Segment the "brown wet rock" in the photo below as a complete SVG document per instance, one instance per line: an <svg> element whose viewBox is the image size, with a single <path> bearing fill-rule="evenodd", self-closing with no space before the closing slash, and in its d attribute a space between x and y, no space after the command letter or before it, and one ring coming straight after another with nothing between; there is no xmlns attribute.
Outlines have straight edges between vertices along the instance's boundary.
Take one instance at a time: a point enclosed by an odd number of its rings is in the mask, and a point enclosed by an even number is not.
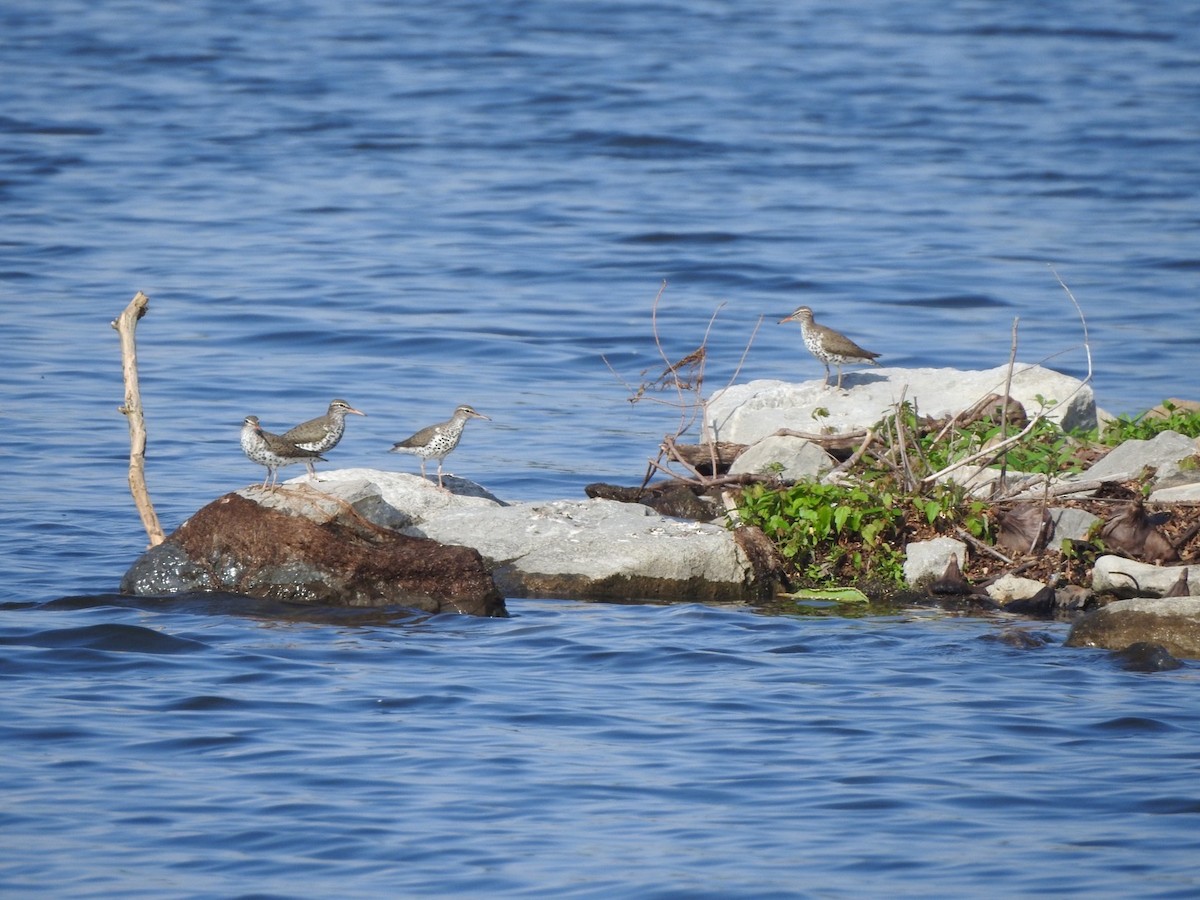
<svg viewBox="0 0 1200 900"><path fill-rule="evenodd" d="M1075 622L1065 643L1068 647L1094 647L1112 650L1122 650L1138 643L1158 643L1175 657L1200 660L1200 598L1142 598L1116 601L1084 615Z"/></svg>
<svg viewBox="0 0 1200 900"><path fill-rule="evenodd" d="M1150 642L1139 642L1113 653L1114 658L1126 671L1141 672L1171 671L1182 667L1183 663L1170 654L1161 644Z"/></svg>
<svg viewBox="0 0 1200 900"><path fill-rule="evenodd" d="M159 545L146 552L122 578L121 592L136 595L161 595L192 591L232 592L258 598L326 605L364 607L397 605L430 612L453 612L486 616L505 615L504 603L479 553L471 548L444 545L428 539L399 534L370 523L347 504L340 504L306 486L260 492L273 509L239 493L228 494L202 508Z"/></svg>
<svg viewBox="0 0 1200 900"><path fill-rule="evenodd" d="M626 487L601 483L588 484L584 490L586 496L593 499L605 499L628 503L642 503L661 515L697 521L711 521L722 513L713 501L702 496L690 486L679 482L663 482L640 488Z"/></svg>
<svg viewBox="0 0 1200 900"><path fill-rule="evenodd" d="M1052 643L1053 639L1049 636L1044 634L1031 632L1021 628L1007 628L997 633L985 635L984 639L1009 646L1015 649L1029 650L1042 648Z"/></svg>

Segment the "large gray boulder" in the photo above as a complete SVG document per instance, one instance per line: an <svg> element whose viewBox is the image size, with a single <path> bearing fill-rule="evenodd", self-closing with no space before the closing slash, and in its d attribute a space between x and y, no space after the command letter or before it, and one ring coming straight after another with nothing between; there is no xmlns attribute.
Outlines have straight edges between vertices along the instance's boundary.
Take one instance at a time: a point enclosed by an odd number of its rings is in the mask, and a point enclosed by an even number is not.
<svg viewBox="0 0 1200 900"><path fill-rule="evenodd" d="M943 575L951 559L955 560L960 569L965 568L967 560L967 545L959 540L946 537L938 537L929 540L909 542L905 550L906 554L903 570L906 583L914 587L928 584Z"/></svg>
<svg viewBox="0 0 1200 900"><path fill-rule="evenodd" d="M783 428L801 432L840 432L870 426L892 411L901 399L915 403L920 414L935 417L956 414L992 393L1003 394L1009 367L1002 366L980 371L926 368L883 368L845 374L844 390L823 386L820 379L799 383L763 379L731 386L715 393L707 404L705 438L749 445ZM1047 417L1066 430L1096 427L1097 415L1092 389L1080 380L1039 366L1016 364L1010 393L1031 415L1041 408L1038 395L1059 404Z"/></svg>
<svg viewBox="0 0 1200 900"><path fill-rule="evenodd" d="M719 525L681 520L660 515L642 504L599 499L504 504L463 479L447 480L448 492L414 475L365 469L347 469L321 473L323 491L367 507L367 497L374 496L403 517L402 533L472 548L486 560L500 590L507 596L545 596L569 599L632 599L713 601L744 601L758 598L772 589L759 575L731 531Z"/></svg>

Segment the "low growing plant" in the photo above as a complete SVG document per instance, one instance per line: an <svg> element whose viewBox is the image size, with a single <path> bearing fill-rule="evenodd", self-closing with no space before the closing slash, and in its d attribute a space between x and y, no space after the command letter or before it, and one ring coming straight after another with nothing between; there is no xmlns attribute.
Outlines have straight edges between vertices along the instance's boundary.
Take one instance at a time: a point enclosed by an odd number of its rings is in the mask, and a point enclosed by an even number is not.
<svg viewBox="0 0 1200 900"><path fill-rule="evenodd" d="M743 493L737 509L744 523L760 527L804 580L813 586L834 587L864 580L899 586L903 583L903 553L900 539L905 523L905 514L891 493L873 494L862 487L802 482L782 491L755 484Z"/></svg>
<svg viewBox="0 0 1200 900"><path fill-rule="evenodd" d="M1081 442L1064 432L1053 422L1043 418L1037 421L1030 432L1003 454L1009 470L1032 474L1055 475L1080 472L1083 466L1075 454ZM989 419L982 419L964 427L954 428L940 437L932 432L921 435L918 440L919 456L925 460L931 471L937 471L984 448L990 443L998 442L1019 432L1023 427L1010 423L1005 426ZM918 423L910 411L908 422L911 429L915 429ZM998 468L1001 464L998 459L991 467Z"/></svg>
<svg viewBox="0 0 1200 900"><path fill-rule="evenodd" d="M1163 400L1162 407L1168 415L1162 416L1149 416L1147 412L1134 417L1122 415L1107 424L1103 429L1100 436L1100 442L1108 446L1116 446L1127 440L1135 439L1148 440L1165 431L1175 431L1190 437L1200 437L1200 411L1190 410L1183 410L1169 400Z"/></svg>
<svg viewBox="0 0 1200 900"><path fill-rule="evenodd" d="M968 496L957 485L938 485L920 497L854 485L801 482L782 490L758 484L745 489L737 506L742 522L762 528L805 586L819 588L840 588L853 583L892 590L905 586L903 569L905 537L915 528L930 529L943 534L965 531L979 540L992 541L994 531L988 502Z"/></svg>

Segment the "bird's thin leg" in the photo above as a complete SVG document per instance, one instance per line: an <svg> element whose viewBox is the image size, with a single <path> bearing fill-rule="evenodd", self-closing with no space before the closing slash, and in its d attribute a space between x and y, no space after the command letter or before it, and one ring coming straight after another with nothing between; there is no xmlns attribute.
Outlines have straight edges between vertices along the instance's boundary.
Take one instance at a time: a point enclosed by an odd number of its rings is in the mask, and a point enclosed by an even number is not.
<svg viewBox="0 0 1200 900"><path fill-rule="evenodd" d="M426 459L423 457L421 457L421 474L423 480L427 478L426 471Z"/></svg>
<svg viewBox="0 0 1200 900"><path fill-rule="evenodd" d="M837 389L841 390L842 386L842 370L840 364L837 367L838 370Z"/></svg>
<svg viewBox="0 0 1200 900"><path fill-rule="evenodd" d="M310 481L316 479L315 467L314 462L310 459L306 459L305 461L308 472L308 477Z"/></svg>
<svg viewBox="0 0 1200 900"><path fill-rule="evenodd" d="M439 457L438 464L438 468L437 472L438 478L438 484L439 488L444 488L443 481L443 471L442 466L443 460Z"/></svg>

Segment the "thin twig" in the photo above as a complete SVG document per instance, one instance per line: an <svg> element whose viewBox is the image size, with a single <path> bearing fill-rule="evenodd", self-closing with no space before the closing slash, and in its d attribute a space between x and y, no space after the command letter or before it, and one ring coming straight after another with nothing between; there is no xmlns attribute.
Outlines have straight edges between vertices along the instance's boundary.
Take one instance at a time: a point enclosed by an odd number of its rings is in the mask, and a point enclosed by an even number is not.
<svg viewBox="0 0 1200 900"><path fill-rule="evenodd" d="M852 446L854 442L869 433L873 433L872 429L856 429L851 431L839 432L835 434L821 434L801 431L785 428L779 428L771 435L783 437L795 437L825 446L829 445L845 447Z"/></svg>
<svg viewBox="0 0 1200 900"><path fill-rule="evenodd" d="M895 406L895 415L894 420L897 438L897 444L900 464L904 475L903 483L906 491L913 491L916 485L915 480L909 461L907 453L907 440L906 431L903 420L904 399L909 385L905 384L901 390L901 394Z"/></svg>
<svg viewBox="0 0 1200 900"><path fill-rule="evenodd" d="M825 480L829 480L852 468L863 456L872 442L876 440L876 434L874 428L867 430L862 442L852 455L844 462L840 464L824 476Z"/></svg>
<svg viewBox="0 0 1200 900"><path fill-rule="evenodd" d="M1049 265L1050 270L1074 306L1080 318L1084 339L1084 347L1087 360L1087 375L1083 380L1085 384L1091 382L1093 373L1092 357L1086 319L1078 302L1053 266Z"/></svg>
<svg viewBox="0 0 1200 900"><path fill-rule="evenodd" d="M673 437L665 437L662 445L670 457L686 468L699 483L703 484L706 480L702 474L683 458L677 448Z"/></svg>
<svg viewBox="0 0 1200 900"><path fill-rule="evenodd" d="M1012 326L1009 363L1007 368L1006 379L1003 396L1001 414L1001 428L999 433L1003 436L1007 436L1007 428L1009 405L1009 399L1011 395L1011 387L1018 346L1018 335L1019 317L1014 317ZM993 484L993 493L996 489L996 485L1003 485L1007 470L1007 453L1001 459L1000 478Z"/></svg>
<svg viewBox="0 0 1200 900"><path fill-rule="evenodd" d="M726 387L732 386L735 382L740 373L756 336L765 317L760 315L740 358L737 366L732 374L730 379Z"/></svg>

